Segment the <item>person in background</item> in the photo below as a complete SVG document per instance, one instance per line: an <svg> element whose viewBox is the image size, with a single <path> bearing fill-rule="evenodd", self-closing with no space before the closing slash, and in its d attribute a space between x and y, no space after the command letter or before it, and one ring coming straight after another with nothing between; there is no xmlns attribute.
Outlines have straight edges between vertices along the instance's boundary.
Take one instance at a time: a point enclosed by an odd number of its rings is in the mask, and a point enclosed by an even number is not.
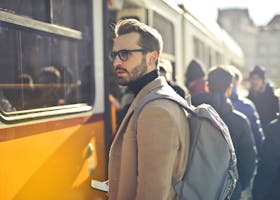
<svg viewBox="0 0 280 200"><path fill-rule="evenodd" d="M15 107L12 106L12 105L5 95L4 95L2 90L0 90L0 112L11 112L16 111Z"/></svg>
<svg viewBox="0 0 280 200"><path fill-rule="evenodd" d="M265 135L266 133L265 129L269 122L276 118L278 111L279 113L279 108L278 99L274 94L273 88L270 85L266 80L265 73L265 69L262 67L257 65L254 68L250 73L249 75L250 87L248 98L254 103L259 114L262 126L264 130Z"/></svg>
<svg viewBox="0 0 280 200"><path fill-rule="evenodd" d="M253 200L280 200L280 192L279 188L280 182L280 128L280 118L278 115L278 118L274 120L268 125L266 134L266 138L264 142L262 151L260 155L260 160L258 166L257 174L254 181L253 188Z"/></svg>
<svg viewBox="0 0 280 200"><path fill-rule="evenodd" d="M205 73L201 64L196 60L192 60L189 64L186 71L185 76L185 85L189 91L189 92L191 96L196 94L205 92L205 83L206 85Z"/></svg>
<svg viewBox="0 0 280 200"><path fill-rule="evenodd" d="M249 119L251 127L254 137L258 153L259 151L260 153L262 145L265 138L262 128L258 113L253 102L247 98L242 96L238 94L238 87L240 84L242 80L242 76L241 72L237 68L233 66L229 66L230 70L233 74L233 79L232 83L233 83L232 91L230 97L230 99L232 103L234 108L244 114Z"/></svg>
<svg viewBox="0 0 280 200"><path fill-rule="evenodd" d="M218 113L228 127L232 139L236 154L237 158L237 167L239 176L239 180L237 182L236 187L232 195L232 200L239 200L241 197L241 192L247 189L250 185L255 170L256 164L256 152L254 139L251 130L247 117L241 113L233 109L232 105L228 97L231 93L232 75L229 71L228 66L221 66L217 67L213 67L209 72L208 77L208 81L207 85L209 92L207 93L200 93L192 96L192 102L195 107L203 103L210 104Z"/></svg>
<svg viewBox="0 0 280 200"><path fill-rule="evenodd" d="M151 199L155 200L170 199L176 199L176 193L172 184L172 179L180 180L183 176L188 157L189 141L189 123L184 111L177 103L164 99L158 99L144 105L137 119L133 122L134 111L140 100L154 90L159 90L163 87L167 87L172 90L163 77L159 77L158 68L158 62L162 49L162 37L156 30L134 19L125 19L117 23L115 29L116 36L113 46L113 51L111 55L113 62L114 69L118 84L126 86L134 93L134 98L116 134L110 149L109 158L108 174L109 180L109 199L116 200L136 200ZM134 122L135 122L137 128L133 130Z"/></svg>
<svg viewBox="0 0 280 200"><path fill-rule="evenodd" d="M167 82L181 97L185 98L185 92L183 88L182 88L177 84L173 82L172 73L173 75L173 69L172 65L169 60L164 59L160 59L159 66L159 71L161 76L165 77L165 78Z"/></svg>
<svg viewBox="0 0 280 200"><path fill-rule="evenodd" d="M57 106L59 102L60 97L60 93L59 92L61 88L60 86L61 84L61 75L59 71L56 67L52 66L47 66L42 69L40 73L36 84L40 87L37 91L38 98L37 101L37 107L42 107Z"/></svg>
<svg viewBox="0 0 280 200"><path fill-rule="evenodd" d="M32 76L26 73L23 73L16 77L15 78L14 82L14 86L13 88L9 88L4 91L7 98L16 111L19 111L24 109L28 109L32 108L32 102L34 98L34 85Z"/></svg>

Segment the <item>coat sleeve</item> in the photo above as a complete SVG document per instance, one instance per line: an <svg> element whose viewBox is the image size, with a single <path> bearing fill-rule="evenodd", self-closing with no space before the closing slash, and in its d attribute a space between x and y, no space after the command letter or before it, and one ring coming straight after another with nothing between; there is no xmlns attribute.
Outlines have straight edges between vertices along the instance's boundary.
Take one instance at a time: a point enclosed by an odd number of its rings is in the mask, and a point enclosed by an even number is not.
<svg viewBox="0 0 280 200"><path fill-rule="evenodd" d="M254 174L256 166L257 156L256 150L255 143L251 129L251 128L247 119L244 122L243 127L243 131L241 135L240 135L238 147L238 148L235 149L239 152L236 153L239 154L239 158L238 167L239 171L238 171L242 189L244 189L249 186Z"/></svg>
<svg viewBox="0 0 280 200"><path fill-rule="evenodd" d="M152 199L154 200L167 199L173 191L171 184L172 176L178 157L178 153L181 149L181 146L179 132L182 131L179 124L180 114L182 115L183 111L182 108L175 116L168 109L158 105L154 104L147 109L144 108L139 116L137 125L138 159L138 175L137 182L138 184L136 198L138 200Z"/></svg>
<svg viewBox="0 0 280 200"><path fill-rule="evenodd" d="M262 147L263 142L265 138L261 124L259 117L259 114L257 112L255 107L253 103L251 101L251 104L249 104L248 111L248 118L250 122L251 128L254 135L256 145L257 149L258 154L259 153Z"/></svg>
<svg viewBox="0 0 280 200"><path fill-rule="evenodd" d="M253 189L253 198L257 200L267 199L269 199L265 197L270 194L268 193L274 190L277 190L279 186L272 183L279 177L280 157L280 153L279 149L280 145L280 138L278 133L279 131L280 125L280 121L278 121L276 126L269 126L266 139L264 142L263 148L261 154L261 159L259 163L258 164L258 172L255 179Z"/></svg>

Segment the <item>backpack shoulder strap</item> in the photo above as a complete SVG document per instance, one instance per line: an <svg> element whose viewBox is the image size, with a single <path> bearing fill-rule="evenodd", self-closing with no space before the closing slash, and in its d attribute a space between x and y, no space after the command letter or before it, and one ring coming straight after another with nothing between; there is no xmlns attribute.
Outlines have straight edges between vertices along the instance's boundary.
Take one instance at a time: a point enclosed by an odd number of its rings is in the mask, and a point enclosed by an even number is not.
<svg viewBox="0 0 280 200"><path fill-rule="evenodd" d="M181 106L188 112L192 114L196 114L194 110L195 108L187 101L176 93L173 89L168 86L163 86L163 87L156 91L152 91L150 92L139 101L135 108L133 116L132 130L134 131L135 130L136 131L137 120L140 113L145 105L150 102L159 99L167 99L172 101L175 102Z"/></svg>

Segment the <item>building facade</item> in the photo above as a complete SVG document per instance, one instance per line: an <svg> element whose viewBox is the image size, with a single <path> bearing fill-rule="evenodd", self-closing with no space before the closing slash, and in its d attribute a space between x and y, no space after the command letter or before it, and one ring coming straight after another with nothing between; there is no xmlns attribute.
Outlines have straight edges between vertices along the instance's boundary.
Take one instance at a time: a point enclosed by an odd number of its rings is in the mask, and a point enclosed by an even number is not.
<svg viewBox="0 0 280 200"><path fill-rule="evenodd" d="M256 26L250 17L248 9L237 9L219 9L218 14L217 23L231 35L240 46L243 50L245 58L245 75L256 65L261 65L265 67L267 72L267 76L271 81L280 83L280 19L280 15L276 15L267 25L261 26Z"/></svg>

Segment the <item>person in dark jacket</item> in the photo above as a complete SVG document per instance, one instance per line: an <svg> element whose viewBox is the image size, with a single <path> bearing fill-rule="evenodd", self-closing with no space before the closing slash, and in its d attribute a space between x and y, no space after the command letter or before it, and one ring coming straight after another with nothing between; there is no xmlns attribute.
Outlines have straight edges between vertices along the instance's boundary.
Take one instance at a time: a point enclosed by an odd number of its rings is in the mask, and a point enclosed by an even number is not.
<svg viewBox="0 0 280 200"><path fill-rule="evenodd" d="M236 152L237 160L237 165L239 176L236 187L233 193L232 198L234 200L238 200L241 196L241 192L249 187L255 170L256 162L256 153L254 140L247 117L241 113L233 109L232 105L228 97L230 94L231 90L232 74L225 68L227 67L216 67L211 69L208 75L208 81L209 93L203 93L197 94L192 97L192 101L193 105L197 106L203 103L211 104L224 121L228 127L233 143Z"/></svg>
<svg viewBox="0 0 280 200"><path fill-rule="evenodd" d="M261 123L264 130L265 135L266 133L265 129L269 122L276 118L278 111L279 113L279 108L278 99L274 94L273 88L271 87L269 83L266 82L265 74L265 70L264 68L259 66L255 66L253 70L250 73L249 77L251 88L250 88L248 97L255 105L258 112L260 116Z"/></svg>
<svg viewBox="0 0 280 200"><path fill-rule="evenodd" d="M231 71L233 74L233 79L232 83L233 83L232 91L230 97L230 99L234 108L244 114L249 120L254 137L258 153L259 151L260 153L262 145L265 138L262 127L260 122L259 115L257 111L253 102L247 98L242 96L238 94L238 87L241 81L242 81L242 77L241 73L236 67L232 66L230 66Z"/></svg>
<svg viewBox="0 0 280 200"><path fill-rule="evenodd" d="M205 73L203 67L197 60L192 60L189 64L186 71L185 76L185 85L189 91L190 95L194 95L198 93L202 93L205 92L205 82L206 84Z"/></svg>
<svg viewBox="0 0 280 200"><path fill-rule="evenodd" d="M278 118L274 120L268 125L266 134L266 139L263 145L263 150L261 153L261 159L258 165L258 172L255 178L253 189L253 200L280 200L280 192L279 188L280 182L280 131L279 133L280 127L280 118L278 115Z"/></svg>

